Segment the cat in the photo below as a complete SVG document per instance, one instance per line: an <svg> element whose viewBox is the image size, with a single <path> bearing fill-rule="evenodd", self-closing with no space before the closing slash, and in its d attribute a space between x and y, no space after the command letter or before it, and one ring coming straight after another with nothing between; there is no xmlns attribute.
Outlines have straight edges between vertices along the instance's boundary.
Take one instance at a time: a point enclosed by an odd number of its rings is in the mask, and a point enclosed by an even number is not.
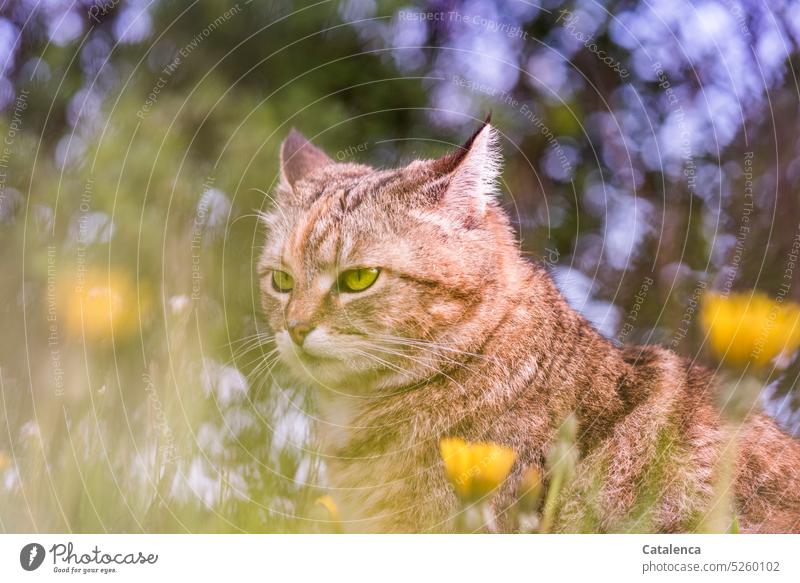
<svg viewBox="0 0 800 583"><path fill-rule="evenodd" d="M513 503L526 469L542 469L547 452L565 418L573 412L578 424L576 445L580 455L573 489L578 499L594 488L593 519L599 532L617 530L640 500L657 461L661 477L645 529L660 532L692 531L711 508L717 471L729 431L715 404L715 380L709 372L658 346L617 347L568 305L543 267L522 257L516 235L495 194L501 163L496 131L487 121L461 148L438 159L413 161L398 169L375 169L364 164L336 162L293 129L280 150L280 180L271 209L262 215L268 234L258 266L263 307L283 366L294 382L310 388L317 400L321 453L345 529L356 532L448 532L460 505L446 480L439 452L440 438L451 436L506 445L516 451L516 464L493 498L499 532L509 528L503 513ZM733 483L736 517L743 532L800 532L800 444L782 432L770 418L758 412L749 416L738 435ZM567 502L558 518L557 531L580 531L586 505Z"/></svg>

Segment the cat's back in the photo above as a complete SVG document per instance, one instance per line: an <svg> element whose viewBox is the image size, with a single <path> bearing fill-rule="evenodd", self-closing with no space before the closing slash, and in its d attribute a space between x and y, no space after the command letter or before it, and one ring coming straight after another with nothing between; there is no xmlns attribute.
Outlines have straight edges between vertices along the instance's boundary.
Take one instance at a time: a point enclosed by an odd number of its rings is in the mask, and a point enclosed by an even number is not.
<svg viewBox="0 0 800 583"><path fill-rule="evenodd" d="M676 407L678 411L687 414L713 405L714 396L718 391L718 385L712 373L706 368L661 346L650 345L626 346L621 349L623 361L629 366L629 372L620 388L621 395L629 410L645 402L657 401Z"/></svg>
<svg viewBox="0 0 800 583"><path fill-rule="evenodd" d="M800 443L781 430L772 418L758 410L758 403L751 403L736 391L721 393L720 381L711 371L662 347L652 346L633 346L622 349L623 357L631 371L621 390L629 412L610 437L607 452L614 452L620 471L612 472L611 483L628 492L630 502L636 498L636 492L625 483L647 483L643 477L655 467L665 465L672 469L665 474L670 476L661 501L659 525L662 530L684 530L690 528L691 508L700 516L707 512L705 506L710 500L727 447L735 458L735 469L732 477L737 517L742 531L761 532L793 532L800 529ZM733 412L726 416L719 413L721 406ZM743 385L738 387L739 393L747 391Z"/></svg>

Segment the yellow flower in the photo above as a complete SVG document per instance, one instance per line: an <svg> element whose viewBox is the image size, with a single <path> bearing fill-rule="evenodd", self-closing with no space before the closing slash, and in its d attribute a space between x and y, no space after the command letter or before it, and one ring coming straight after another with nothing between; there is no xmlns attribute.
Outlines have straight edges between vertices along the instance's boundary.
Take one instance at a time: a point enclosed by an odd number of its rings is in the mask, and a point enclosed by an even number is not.
<svg viewBox="0 0 800 583"><path fill-rule="evenodd" d="M790 302L778 303L762 293L754 292L743 294L732 294L726 297L714 293L705 299L701 312L701 321L708 334L709 341L712 351L722 360L728 363L741 366L751 363L758 366L766 365L776 357L794 352L800 345L800 306Z"/></svg>
<svg viewBox="0 0 800 583"><path fill-rule="evenodd" d="M331 519L338 522L340 520L337 507L334 501L330 495L325 495L320 497L315 500L315 505L321 506L325 508L330 516Z"/></svg>
<svg viewBox="0 0 800 583"><path fill-rule="evenodd" d="M445 438L440 441L440 452L444 462L446 475L461 499L467 501L475 500L491 492L501 484L507 477L516 459L516 454L512 449L492 443L468 443L459 438Z"/></svg>
<svg viewBox="0 0 800 583"><path fill-rule="evenodd" d="M137 329L140 309L136 287L126 272L98 270L87 270L83 277L72 280L61 288L61 300L64 310L64 323L67 333L74 336L82 336L90 341L111 337L112 329L115 337L120 338L126 336ZM60 311L54 315L58 318Z"/></svg>

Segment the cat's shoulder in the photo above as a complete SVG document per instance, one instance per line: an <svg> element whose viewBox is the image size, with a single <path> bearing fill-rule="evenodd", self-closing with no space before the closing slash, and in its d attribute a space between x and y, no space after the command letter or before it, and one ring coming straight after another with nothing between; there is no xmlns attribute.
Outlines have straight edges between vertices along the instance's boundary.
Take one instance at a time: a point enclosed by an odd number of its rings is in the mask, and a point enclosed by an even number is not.
<svg viewBox="0 0 800 583"><path fill-rule="evenodd" d="M639 346L626 346L621 349L623 359L630 369L625 384L629 399L634 402L644 401L658 395L667 398L699 400L705 400L716 392L716 382L711 371L692 360L659 345L643 345Z"/></svg>

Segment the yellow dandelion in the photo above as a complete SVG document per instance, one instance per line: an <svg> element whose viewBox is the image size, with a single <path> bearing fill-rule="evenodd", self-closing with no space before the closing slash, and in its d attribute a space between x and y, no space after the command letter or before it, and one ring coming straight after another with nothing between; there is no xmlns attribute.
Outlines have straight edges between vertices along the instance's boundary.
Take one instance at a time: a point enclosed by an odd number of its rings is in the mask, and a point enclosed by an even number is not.
<svg viewBox="0 0 800 583"><path fill-rule="evenodd" d="M468 443L459 438L445 438L440 441L440 452L444 462L446 475L458 495L462 500L469 501L475 500L490 493L506 479L516 459L516 453L510 448L491 443Z"/></svg>
<svg viewBox="0 0 800 583"><path fill-rule="evenodd" d="M704 301L701 313L701 321L708 334L710 346L715 355L726 363L741 366L751 363L757 366L764 366L780 355L793 353L800 345L800 306L790 302L776 302L763 293L753 292L742 294L732 294L727 297L717 294L710 295Z"/></svg>
<svg viewBox="0 0 800 583"><path fill-rule="evenodd" d="M315 500L315 504L326 509L332 521L340 521L337 507L333 499L330 495L325 495L323 496L319 497Z"/></svg>
<svg viewBox="0 0 800 583"><path fill-rule="evenodd" d="M95 340L111 337L112 330L116 338L124 337L137 330L139 313L142 307L138 303L136 286L126 272L98 270L88 270L82 277L70 281L68 285L62 285L59 304L63 305L64 325L69 335ZM59 317L61 312L57 312L54 316Z"/></svg>

